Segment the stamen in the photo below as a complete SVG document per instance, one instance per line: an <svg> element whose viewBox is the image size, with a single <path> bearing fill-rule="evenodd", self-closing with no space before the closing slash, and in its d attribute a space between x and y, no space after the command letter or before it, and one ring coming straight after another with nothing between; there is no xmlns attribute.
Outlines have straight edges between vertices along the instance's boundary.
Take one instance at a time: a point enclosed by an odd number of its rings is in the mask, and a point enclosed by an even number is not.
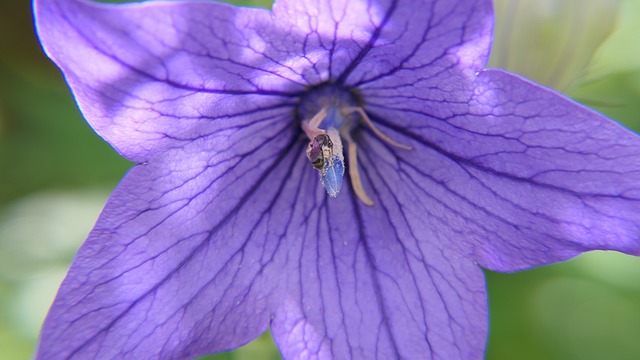
<svg viewBox="0 0 640 360"><path fill-rule="evenodd" d="M325 161L325 166L321 172L321 179L323 186L327 192L329 196L333 197L337 197L341 189L343 182L345 169L344 168L344 162L339 159L338 156L335 155L330 158L324 158L330 161Z"/></svg>
<svg viewBox="0 0 640 360"><path fill-rule="evenodd" d="M341 109L345 112L345 115L353 113L358 113L364 121L379 138L393 146L406 150L412 150L412 147L399 143L390 138L377 128L368 116L362 107L346 107Z"/></svg>
<svg viewBox="0 0 640 360"><path fill-rule="evenodd" d="M368 206L373 206L374 202L366 193L362 184L361 178L359 172L357 160L357 146L356 142L352 139L348 131L344 131L340 133L345 139L348 145L349 174L354 191L357 196L361 202Z"/></svg>
<svg viewBox="0 0 640 360"><path fill-rule="evenodd" d="M330 140L331 146L323 147L324 168L321 171L321 180L328 194L332 197L336 197L340 191L343 183L345 169L344 166L344 160L341 140L338 131L334 128L329 128L327 131L327 135L331 141Z"/></svg>

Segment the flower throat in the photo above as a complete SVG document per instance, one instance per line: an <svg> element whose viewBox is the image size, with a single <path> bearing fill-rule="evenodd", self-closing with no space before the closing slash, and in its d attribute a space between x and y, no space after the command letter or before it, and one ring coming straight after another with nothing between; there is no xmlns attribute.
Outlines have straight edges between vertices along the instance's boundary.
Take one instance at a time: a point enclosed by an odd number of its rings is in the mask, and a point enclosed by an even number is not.
<svg viewBox="0 0 640 360"><path fill-rule="evenodd" d="M297 111L298 118L301 119L301 126L310 141L306 151L306 155L314 168L319 171L322 184L329 196L336 197L341 190L344 178L345 168L343 149L343 140L346 144L348 153L348 172L354 192L362 203L371 206L375 203L364 190L358 168L357 155L357 145L350 134L361 124L365 124L382 140L396 147L411 151L411 147L396 142L381 132L368 117L356 95L349 90L333 84L325 84L309 90L302 98Z"/></svg>

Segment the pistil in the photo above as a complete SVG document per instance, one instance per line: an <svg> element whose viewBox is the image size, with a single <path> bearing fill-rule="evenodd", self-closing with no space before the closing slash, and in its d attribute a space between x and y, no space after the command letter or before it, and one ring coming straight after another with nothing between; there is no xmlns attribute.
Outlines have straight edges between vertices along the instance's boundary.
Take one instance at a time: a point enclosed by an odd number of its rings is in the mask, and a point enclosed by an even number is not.
<svg viewBox="0 0 640 360"><path fill-rule="evenodd" d="M303 122L302 127L310 141L307 151L307 156L316 170L320 171L321 180L328 194L332 197L336 197L341 189L344 176L344 160L342 143L339 131L334 127L329 127L327 130L320 128L321 123L324 121L330 108L324 107L313 117L307 122Z"/></svg>
<svg viewBox="0 0 640 360"><path fill-rule="evenodd" d="M381 140L395 147L405 150L412 150L410 147L395 141L378 129L361 106L362 102L357 93L332 83L326 83L310 89L302 96L301 101L296 110L298 116L301 120L301 126L310 141L306 152L309 160L314 168L319 171L322 184L330 197L336 197L340 192L344 178L345 166L343 151L343 140L347 148L349 175L354 192L361 202L369 206L375 205L373 201L364 188L358 164L358 145L352 137L352 132L358 128L359 124L365 125Z"/></svg>
<svg viewBox="0 0 640 360"><path fill-rule="evenodd" d="M393 146L406 150L411 150L411 147L398 143L386 135L375 126L362 107L352 106L345 106L338 108L337 104L333 103L323 107L309 120L302 123L302 127L310 141L307 151L307 156L315 169L319 171L322 183L330 197L336 197L341 189L344 176L344 159L342 142L343 138L348 146L349 174L353 189L356 195L363 204L370 206L374 205L373 200L366 194L359 171L357 155L357 144L351 136L351 132L355 127L351 115L355 114L382 140Z"/></svg>

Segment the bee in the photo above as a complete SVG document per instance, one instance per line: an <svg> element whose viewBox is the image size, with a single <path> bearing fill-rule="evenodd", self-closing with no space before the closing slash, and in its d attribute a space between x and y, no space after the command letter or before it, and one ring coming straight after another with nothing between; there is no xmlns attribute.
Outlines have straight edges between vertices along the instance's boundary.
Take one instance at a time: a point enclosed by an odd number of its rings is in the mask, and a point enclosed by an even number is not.
<svg viewBox="0 0 640 360"><path fill-rule="evenodd" d="M314 168L322 173L326 170L326 168L332 160L333 156L333 143L330 138L327 134L319 134L309 143L309 147L307 151L307 156L311 163Z"/></svg>

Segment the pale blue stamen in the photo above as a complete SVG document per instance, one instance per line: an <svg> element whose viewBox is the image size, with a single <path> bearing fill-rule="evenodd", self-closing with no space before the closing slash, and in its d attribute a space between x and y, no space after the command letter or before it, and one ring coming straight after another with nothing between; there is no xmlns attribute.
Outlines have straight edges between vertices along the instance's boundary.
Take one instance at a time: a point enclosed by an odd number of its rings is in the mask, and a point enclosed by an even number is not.
<svg viewBox="0 0 640 360"><path fill-rule="evenodd" d="M321 181L329 196L336 197L340 191L343 183L345 169L344 166L344 160L340 159L337 155L333 155L332 159L325 159L325 167L321 173Z"/></svg>

